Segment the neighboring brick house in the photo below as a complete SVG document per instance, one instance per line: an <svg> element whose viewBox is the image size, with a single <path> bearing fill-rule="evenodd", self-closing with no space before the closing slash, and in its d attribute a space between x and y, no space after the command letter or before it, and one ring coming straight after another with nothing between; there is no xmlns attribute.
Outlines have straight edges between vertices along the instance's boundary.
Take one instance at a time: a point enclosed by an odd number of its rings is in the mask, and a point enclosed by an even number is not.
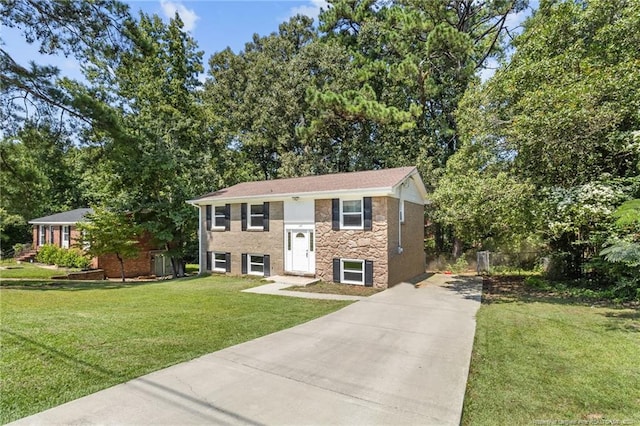
<svg viewBox="0 0 640 426"><path fill-rule="evenodd" d="M51 244L64 248L70 248L77 247L82 238L76 224L85 220L85 216L92 213L92 209L88 208L77 209L31 220L29 224L33 225L33 242L34 254L42 245ZM136 258L125 260L125 274L127 278L155 275L168 275L172 272L167 266L164 251L153 246L150 236L146 235L140 239L140 253ZM107 278L121 278L120 265L114 253L93 258L91 266L94 269L102 269Z"/></svg>
<svg viewBox="0 0 640 426"><path fill-rule="evenodd" d="M223 272L266 276L284 274L317 276L321 280L386 288L425 272L424 233L424 209L426 190L416 167L399 168L243 183L204 195L189 202L199 208L200 218L199 240L200 254L200 271Z"/></svg>

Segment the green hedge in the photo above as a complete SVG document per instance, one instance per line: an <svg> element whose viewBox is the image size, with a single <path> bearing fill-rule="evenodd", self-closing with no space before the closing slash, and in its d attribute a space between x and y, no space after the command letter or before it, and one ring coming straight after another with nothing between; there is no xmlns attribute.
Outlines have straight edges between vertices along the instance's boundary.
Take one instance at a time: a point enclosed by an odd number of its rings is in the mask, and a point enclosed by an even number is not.
<svg viewBox="0 0 640 426"><path fill-rule="evenodd" d="M56 265L62 267L86 269L90 267L91 260L87 256L77 249L66 249L53 245L47 244L40 248L36 256L36 260L42 263Z"/></svg>

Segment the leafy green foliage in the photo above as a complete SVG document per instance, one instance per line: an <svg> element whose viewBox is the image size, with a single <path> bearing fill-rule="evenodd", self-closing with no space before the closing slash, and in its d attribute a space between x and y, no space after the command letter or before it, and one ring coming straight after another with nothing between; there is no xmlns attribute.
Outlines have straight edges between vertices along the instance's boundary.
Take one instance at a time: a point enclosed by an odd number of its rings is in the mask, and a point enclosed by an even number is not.
<svg viewBox="0 0 640 426"><path fill-rule="evenodd" d="M111 254L115 254L120 264L122 280L124 283L125 277L124 260L135 258L140 252L139 240L142 233L140 227L134 223L130 214L111 211L103 208L95 208L93 213L86 215L86 220L77 224L78 229L81 234L81 238L78 244L81 247L90 255L94 257Z"/></svg>
<svg viewBox="0 0 640 426"><path fill-rule="evenodd" d="M40 247L35 259L39 262L52 265L56 265L60 267L87 269L90 267L91 261L85 253L75 248L69 249L62 248L51 244L47 244Z"/></svg>

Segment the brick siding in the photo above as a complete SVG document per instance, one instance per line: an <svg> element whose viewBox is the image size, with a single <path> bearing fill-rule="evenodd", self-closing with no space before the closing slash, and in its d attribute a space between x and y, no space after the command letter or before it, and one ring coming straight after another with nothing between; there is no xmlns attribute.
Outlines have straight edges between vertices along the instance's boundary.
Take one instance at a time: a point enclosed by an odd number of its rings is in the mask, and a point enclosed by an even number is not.
<svg viewBox="0 0 640 426"><path fill-rule="evenodd" d="M231 274L241 275L242 253L261 254L266 254L270 256L270 275L282 274L284 270L284 202L271 202L269 208L269 231L256 231L252 230L242 231L241 218L241 203L231 204L230 219L230 231L206 230L206 222L205 207L201 206L201 228L203 235L201 239L201 254L200 265L206 265L206 252L231 252Z"/></svg>
<svg viewBox="0 0 640 426"><path fill-rule="evenodd" d="M391 286L424 273L426 268L424 246L424 206L406 201L405 200L404 213L405 222L401 225L403 253L399 254L397 250L399 240L398 236L399 206L399 200L394 198L388 198L388 207L389 231L388 235L389 247L389 285Z"/></svg>

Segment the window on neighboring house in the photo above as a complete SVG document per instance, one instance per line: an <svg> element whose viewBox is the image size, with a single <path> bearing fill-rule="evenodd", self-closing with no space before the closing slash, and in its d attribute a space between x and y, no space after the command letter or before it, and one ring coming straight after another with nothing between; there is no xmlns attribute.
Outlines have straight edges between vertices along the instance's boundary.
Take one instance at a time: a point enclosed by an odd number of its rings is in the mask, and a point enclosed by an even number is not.
<svg viewBox="0 0 640 426"><path fill-rule="evenodd" d="M363 225L363 212L362 199L356 200L341 200L341 228L346 229L362 229Z"/></svg>
<svg viewBox="0 0 640 426"><path fill-rule="evenodd" d="M70 242L70 226L65 224L62 228L62 247L65 248L69 248Z"/></svg>
<svg viewBox="0 0 640 426"><path fill-rule="evenodd" d="M214 224L212 225L216 228L223 229L226 227L226 216L227 218L226 210L227 210L225 206L215 206L214 220Z"/></svg>
<svg viewBox="0 0 640 426"><path fill-rule="evenodd" d="M54 226L50 226L49 229L49 242L50 244L54 244L55 243L54 236Z"/></svg>
<svg viewBox="0 0 640 426"><path fill-rule="evenodd" d="M249 228L263 228L264 224L264 204L249 204L249 220L248 224Z"/></svg>
<svg viewBox="0 0 640 426"><path fill-rule="evenodd" d="M45 245L46 243L46 229L44 225L39 225L38 230L39 233L38 238L38 245L41 246Z"/></svg>
<svg viewBox="0 0 640 426"><path fill-rule="evenodd" d="M364 260L353 260L341 259L341 282L351 284L357 284L364 285Z"/></svg>

